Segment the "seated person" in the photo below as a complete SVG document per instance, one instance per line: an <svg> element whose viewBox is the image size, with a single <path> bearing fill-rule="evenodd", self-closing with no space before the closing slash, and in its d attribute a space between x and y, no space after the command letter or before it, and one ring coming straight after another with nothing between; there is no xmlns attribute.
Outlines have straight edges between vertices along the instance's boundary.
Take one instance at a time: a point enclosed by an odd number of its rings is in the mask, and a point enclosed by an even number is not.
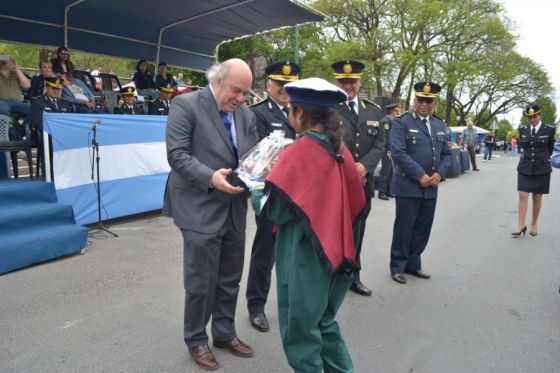
<svg viewBox="0 0 560 373"><path fill-rule="evenodd" d="M151 99L156 99L158 96L157 92L155 91L156 85L151 75L148 71L148 64L146 60L139 60L136 66L136 71L132 79L134 83L139 95L145 96Z"/></svg>
<svg viewBox="0 0 560 373"><path fill-rule="evenodd" d="M149 103L148 110L148 115L168 115L170 106L171 98L173 92L173 88L170 84L165 84L165 85L158 87L160 97L154 101Z"/></svg>
<svg viewBox="0 0 560 373"><path fill-rule="evenodd" d="M70 103L61 97L61 91L63 87L62 81L56 77L47 77L45 80L45 94L35 98L31 101L31 109L30 120L31 128L42 131L42 118L43 112L47 112L64 113L73 111Z"/></svg>
<svg viewBox="0 0 560 373"><path fill-rule="evenodd" d="M175 80L178 86L181 85L185 85L185 83L183 79L184 78L184 74L183 73L179 73L178 72L177 77Z"/></svg>
<svg viewBox="0 0 560 373"><path fill-rule="evenodd" d="M32 77L31 82L31 86L28 90L26 96L25 94L25 99L30 101L34 98L43 96L45 92L45 78L53 77L52 64L48 60L44 60L39 62L39 74Z"/></svg>
<svg viewBox="0 0 560 373"><path fill-rule="evenodd" d="M37 158L37 167L41 169L43 177L45 177L45 168L43 144L43 112L63 113L70 112L72 108L70 103L61 98L61 91L63 87L62 82L58 77L47 77L45 80L45 94L35 98L31 101L31 111L30 118L31 128L35 130L34 135L36 139L38 151ZM52 151L48 153L50 154L51 166L52 164ZM48 143L52 146L50 138ZM51 171L51 173L51 179L53 176Z"/></svg>
<svg viewBox="0 0 560 373"><path fill-rule="evenodd" d="M122 106L115 107L113 113L116 114L142 115L144 112L142 106L136 104L134 95L135 93L135 87L127 87L121 89L121 94L124 102Z"/></svg>
<svg viewBox="0 0 560 373"><path fill-rule="evenodd" d="M74 70L74 66L70 59L70 53L67 47L62 46L57 49L57 57L51 60L52 69L55 74L68 74L73 76Z"/></svg>
<svg viewBox="0 0 560 373"><path fill-rule="evenodd" d="M178 85L177 84L172 75L167 72L167 68L168 68L167 64L164 62L160 62L158 65L158 73L155 78L155 83L157 88L158 87L164 86L168 84L173 88L174 88Z"/></svg>
<svg viewBox="0 0 560 373"><path fill-rule="evenodd" d="M8 116L19 115L23 117L25 122L27 122L27 117L29 113L30 107L29 103L24 103L22 99L22 89L29 89L31 85L29 80L19 68L16 61L10 55L2 55L0 59L0 114Z"/></svg>
<svg viewBox="0 0 560 373"><path fill-rule="evenodd" d="M94 96L90 89L82 82L79 79L75 78L70 74L60 74L60 78L64 87L62 91L62 97L67 101L75 106L75 113L97 113L98 111L96 105Z"/></svg>

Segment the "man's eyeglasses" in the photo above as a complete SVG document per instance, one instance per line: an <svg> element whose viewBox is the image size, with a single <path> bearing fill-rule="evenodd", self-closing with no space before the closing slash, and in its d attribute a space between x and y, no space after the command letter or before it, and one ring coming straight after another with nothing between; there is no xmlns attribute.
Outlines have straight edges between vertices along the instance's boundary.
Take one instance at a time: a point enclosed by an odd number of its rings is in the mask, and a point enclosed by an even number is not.
<svg viewBox="0 0 560 373"><path fill-rule="evenodd" d="M420 103L432 104L434 102L434 98L422 97L416 97L417 102Z"/></svg>

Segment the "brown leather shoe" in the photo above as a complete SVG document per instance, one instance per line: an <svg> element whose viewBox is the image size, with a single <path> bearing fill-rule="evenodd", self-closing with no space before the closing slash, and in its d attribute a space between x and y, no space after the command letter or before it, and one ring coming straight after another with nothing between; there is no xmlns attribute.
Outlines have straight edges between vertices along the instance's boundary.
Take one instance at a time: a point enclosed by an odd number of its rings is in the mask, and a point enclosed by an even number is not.
<svg viewBox="0 0 560 373"><path fill-rule="evenodd" d="M236 356L241 357L248 358L254 356L254 350L249 346L240 340L237 337L227 342L213 340L213 345L218 348L222 348L227 349Z"/></svg>
<svg viewBox="0 0 560 373"><path fill-rule="evenodd" d="M208 370L215 370L219 368L219 365L214 355L208 346L209 345L201 345L203 346L191 347L188 348L190 354L196 364L203 369Z"/></svg>

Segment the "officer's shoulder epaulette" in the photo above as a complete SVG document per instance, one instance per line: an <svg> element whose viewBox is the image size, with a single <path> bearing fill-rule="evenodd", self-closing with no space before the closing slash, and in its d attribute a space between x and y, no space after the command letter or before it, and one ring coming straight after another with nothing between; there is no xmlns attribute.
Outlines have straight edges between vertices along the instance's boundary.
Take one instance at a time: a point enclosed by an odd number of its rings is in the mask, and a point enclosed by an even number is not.
<svg viewBox="0 0 560 373"><path fill-rule="evenodd" d="M249 107L256 107L265 103L267 101L265 100L261 101L260 101L248 106Z"/></svg>
<svg viewBox="0 0 560 373"><path fill-rule="evenodd" d="M434 114L432 114L432 116L438 119L443 121L440 117Z"/></svg>
<svg viewBox="0 0 560 373"><path fill-rule="evenodd" d="M404 112L399 115L398 114L398 118L401 118L405 116L411 112L406 111Z"/></svg>
<svg viewBox="0 0 560 373"><path fill-rule="evenodd" d="M525 129L529 126L527 125L522 124L522 126L521 124L518 128L519 130L524 129Z"/></svg>
<svg viewBox="0 0 560 373"><path fill-rule="evenodd" d="M367 99L362 99L363 102L373 105L379 109L381 109L381 106L374 102Z"/></svg>
<svg viewBox="0 0 560 373"><path fill-rule="evenodd" d="M556 126L555 125L545 124L545 126L553 129L556 129Z"/></svg>

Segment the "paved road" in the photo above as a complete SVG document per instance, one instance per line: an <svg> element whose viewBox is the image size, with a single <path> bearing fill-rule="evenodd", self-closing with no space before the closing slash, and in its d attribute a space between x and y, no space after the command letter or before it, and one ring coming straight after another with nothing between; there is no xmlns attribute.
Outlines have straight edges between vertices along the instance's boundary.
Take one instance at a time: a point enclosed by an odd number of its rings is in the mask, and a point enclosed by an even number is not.
<svg viewBox="0 0 560 373"><path fill-rule="evenodd" d="M375 200L366 235L363 280L375 290L371 299L349 294L338 317L358 372L422 373L523 372L560 372L560 249L560 172L552 175L551 195L545 196L538 237L510 238L516 220L516 161L508 155L489 163L480 163L481 172L465 174L442 184L431 242L424 257L424 269L434 275L429 281L412 278L405 287L392 281L387 270L395 202ZM86 253L0 276L0 372L199 372L188 357L182 339L182 248L180 235L169 219L154 214L113 224L112 228L120 238L92 238ZM279 340L274 285L267 310L272 330L268 333L259 333L250 328L246 313L244 296L246 276L243 278L239 302L237 324L239 336L257 350L254 359L237 358L221 351L215 352L224 372L289 372ZM247 244L248 254L255 228L251 216Z"/></svg>

